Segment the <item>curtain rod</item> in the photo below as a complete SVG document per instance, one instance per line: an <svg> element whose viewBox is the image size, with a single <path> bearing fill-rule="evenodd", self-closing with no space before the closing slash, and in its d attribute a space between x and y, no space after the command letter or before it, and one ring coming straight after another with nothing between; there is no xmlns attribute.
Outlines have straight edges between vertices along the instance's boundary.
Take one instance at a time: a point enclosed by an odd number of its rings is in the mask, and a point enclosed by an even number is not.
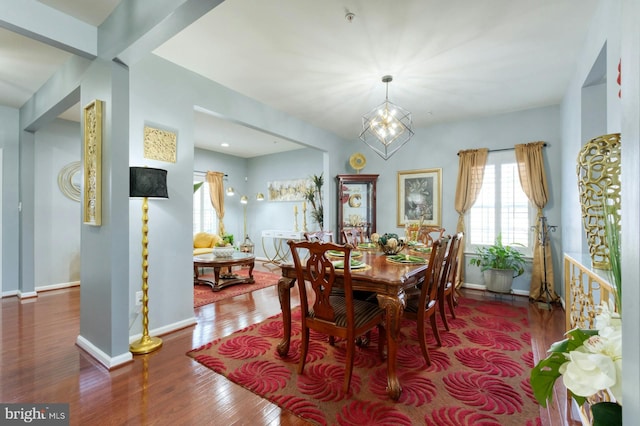
<svg viewBox="0 0 640 426"><path fill-rule="evenodd" d="M507 148L495 149L491 149L487 151L489 152L499 152L504 151L515 150L515 147L511 147L513 148ZM547 147L549 145L545 142L543 145L543 147ZM459 156L459 153L456 154Z"/></svg>
<svg viewBox="0 0 640 426"><path fill-rule="evenodd" d="M194 173L200 173L205 174L208 172L206 171L194 170ZM224 174L224 177L228 177L228 174Z"/></svg>

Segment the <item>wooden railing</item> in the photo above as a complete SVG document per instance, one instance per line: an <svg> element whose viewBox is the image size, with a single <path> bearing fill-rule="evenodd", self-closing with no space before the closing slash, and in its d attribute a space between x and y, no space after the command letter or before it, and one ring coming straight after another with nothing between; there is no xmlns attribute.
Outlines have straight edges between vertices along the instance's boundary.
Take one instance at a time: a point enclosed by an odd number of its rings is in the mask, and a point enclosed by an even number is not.
<svg viewBox="0 0 640 426"><path fill-rule="evenodd" d="M564 258L564 275L566 326L567 331L577 327L585 329L595 328L594 322L598 307L602 301L614 301L615 293L607 277L607 271L592 268L590 260L582 255L573 255L565 253Z"/></svg>

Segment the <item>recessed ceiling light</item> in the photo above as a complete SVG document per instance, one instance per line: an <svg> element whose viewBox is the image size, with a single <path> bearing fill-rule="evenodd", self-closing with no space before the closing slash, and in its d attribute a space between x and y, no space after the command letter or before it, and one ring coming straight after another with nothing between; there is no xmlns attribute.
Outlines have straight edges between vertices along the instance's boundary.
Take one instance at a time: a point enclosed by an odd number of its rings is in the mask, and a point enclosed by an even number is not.
<svg viewBox="0 0 640 426"><path fill-rule="evenodd" d="M221 143L221 146L224 147L229 147L229 144L227 143Z"/></svg>

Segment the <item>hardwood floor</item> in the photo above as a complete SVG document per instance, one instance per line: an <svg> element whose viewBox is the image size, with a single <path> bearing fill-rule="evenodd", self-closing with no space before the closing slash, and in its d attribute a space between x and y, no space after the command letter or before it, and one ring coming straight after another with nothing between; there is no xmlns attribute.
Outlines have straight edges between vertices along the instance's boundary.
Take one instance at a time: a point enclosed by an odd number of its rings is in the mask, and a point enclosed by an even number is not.
<svg viewBox="0 0 640 426"><path fill-rule="evenodd" d="M21 301L15 297L4 298L1 305L0 402L49 403L64 402L70 404L70 425L209 425L214 424L237 425L301 425L307 423L206 368L184 355L187 351L281 312L275 286L195 309L198 325L163 336L163 347L154 353L134 357L134 361L110 372L74 344L79 332L80 287L39 293L37 299ZM535 361L544 356L551 342L561 339L564 331L564 312L556 307L553 311L543 310L521 297L501 297L504 302L528 307ZM541 410L543 425L574 425L566 419L566 391L558 384L556 400L550 410ZM493 295L463 289L466 297L494 299ZM277 272L277 268L261 266L256 269ZM292 303L298 303L297 290L292 296Z"/></svg>

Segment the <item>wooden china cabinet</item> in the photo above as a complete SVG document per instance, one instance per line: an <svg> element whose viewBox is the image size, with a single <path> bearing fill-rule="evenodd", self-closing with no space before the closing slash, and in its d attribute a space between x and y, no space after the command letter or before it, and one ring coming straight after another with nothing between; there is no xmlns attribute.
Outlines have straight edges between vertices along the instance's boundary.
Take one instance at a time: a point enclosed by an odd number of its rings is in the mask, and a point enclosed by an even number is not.
<svg viewBox="0 0 640 426"><path fill-rule="evenodd" d="M338 210L337 222L338 226L338 242L344 243L342 236L342 230L355 227L359 227L363 229L367 237L376 232L376 185L379 174L341 174L336 176L337 184L337 194L338 198L337 202Z"/></svg>

